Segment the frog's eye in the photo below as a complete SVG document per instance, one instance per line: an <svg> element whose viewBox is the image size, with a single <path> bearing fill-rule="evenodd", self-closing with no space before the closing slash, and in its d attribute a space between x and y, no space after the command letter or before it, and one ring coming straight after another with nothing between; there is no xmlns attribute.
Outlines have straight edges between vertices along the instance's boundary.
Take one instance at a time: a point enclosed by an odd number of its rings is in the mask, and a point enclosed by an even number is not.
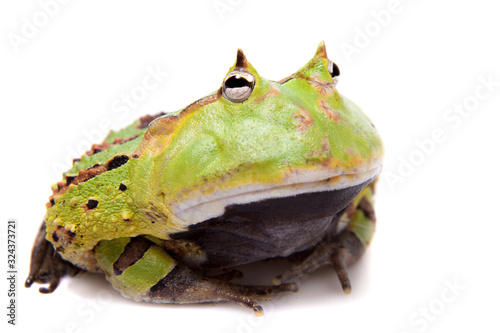
<svg viewBox="0 0 500 333"><path fill-rule="evenodd" d="M333 79L334 78L340 75L340 71L338 66L333 62L332 61L328 61L328 70Z"/></svg>
<svg viewBox="0 0 500 333"><path fill-rule="evenodd" d="M255 80L253 75L249 73L242 71L238 70L234 70L227 75L224 80L222 88L222 92L224 97L229 101L237 103L245 101L250 95L253 89L255 84Z"/></svg>

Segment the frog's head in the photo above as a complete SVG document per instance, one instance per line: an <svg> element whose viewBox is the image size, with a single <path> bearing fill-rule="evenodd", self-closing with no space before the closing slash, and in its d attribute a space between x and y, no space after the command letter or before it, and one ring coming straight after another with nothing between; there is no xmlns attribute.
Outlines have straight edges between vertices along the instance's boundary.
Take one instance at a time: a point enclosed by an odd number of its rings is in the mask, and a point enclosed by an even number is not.
<svg viewBox="0 0 500 333"><path fill-rule="evenodd" d="M278 82L270 81L262 77L247 60L242 51L238 50L236 62L225 76L221 86L216 92L193 103L182 110L156 119L150 124L144 140L137 154L149 161L150 187L160 196L171 211L189 224L199 222L221 215L227 205L253 202L266 199L290 196L306 193L340 189L366 183L378 176L382 163L382 145L380 137L370 121L355 104L339 94L336 89L339 73L338 67L327 58L325 47L322 41L315 55L306 65L290 76Z"/></svg>

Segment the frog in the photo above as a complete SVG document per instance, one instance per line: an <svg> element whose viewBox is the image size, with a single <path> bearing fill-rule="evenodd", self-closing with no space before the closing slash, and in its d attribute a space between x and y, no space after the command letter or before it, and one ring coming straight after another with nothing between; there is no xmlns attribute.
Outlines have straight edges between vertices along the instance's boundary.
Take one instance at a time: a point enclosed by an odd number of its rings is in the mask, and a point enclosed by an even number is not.
<svg viewBox="0 0 500 333"><path fill-rule="evenodd" d="M264 313L259 301L286 292L298 292L298 282L324 266L332 267L345 294L352 290L347 267L361 258L374 236L376 220L373 203L376 181L382 169L383 147L378 130L358 106L337 91L340 69L327 56L325 44L321 42L311 60L293 74L279 81L268 80L258 74L241 49L218 89L178 111L145 116L123 129L110 132L103 142L94 145L82 156L73 160L73 165L52 188L44 217L32 250L29 275L25 283L26 288L35 283L49 285L38 289L42 293L53 293L62 278L87 271L101 273L122 296L138 302L181 304L231 302L251 309L258 317ZM266 284L248 284L234 282L241 266L281 258L289 259L290 265Z"/></svg>

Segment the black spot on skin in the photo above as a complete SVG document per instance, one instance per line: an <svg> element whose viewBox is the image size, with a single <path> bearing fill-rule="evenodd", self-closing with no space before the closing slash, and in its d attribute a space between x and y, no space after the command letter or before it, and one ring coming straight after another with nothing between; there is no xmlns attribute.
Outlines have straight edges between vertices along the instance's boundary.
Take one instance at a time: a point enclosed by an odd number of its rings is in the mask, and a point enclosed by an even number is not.
<svg viewBox="0 0 500 333"><path fill-rule="evenodd" d="M125 164L129 159L129 157L125 155L118 155L120 156L116 156L111 160L109 161L107 165L109 170L115 169Z"/></svg>
<svg viewBox="0 0 500 333"><path fill-rule="evenodd" d="M55 230L52 234L52 239L56 242L58 242L59 238L56 231Z"/></svg>
<svg viewBox="0 0 500 333"><path fill-rule="evenodd" d="M92 154L94 154L104 151L102 150L97 148L93 150Z"/></svg>
<svg viewBox="0 0 500 333"><path fill-rule="evenodd" d="M121 191L123 191L127 190L127 186L122 183L121 183L119 187L120 192Z"/></svg>
<svg viewBox="0 0 500 333"><path fill-rule="evenodd" d="M56 251L62 253L64 253L64 248L61 246L60 246L56 248Z"/></svg>
<svg viewBox="0 0 500 333"><path fill-rule="evenodd" d="M75 158L72 160L73 164L81 161L81 158Z"/></svg>
<svg viewBox="0 0 500 333"><path fill-rule="evenodd" d="M66 230L66 232L68 236L68 240L70 244L71 244L73 240L76 235L77 234L69 230Z"/></svg>
<svg viewBox="0 0 500 333"><path fill-rule="evenodd" d="M89 170L93 168L99 167L100 165L101 164L96 164L90 168L86 169Z"/></svg>
<svg viewBox="0 0 500 333"><path fill-rule="evenodd" d="M72 184L70 183L77 177L75 176L66 176L66 185Z"/></svg>
<svg viewBox="0 0 500 333"><path fill-rule="evenodd" d="M87 203L87 207L89 210L92 209L96 208L98 206L98 202L97 200L89 199Z"/></svg>
<svg viewBox="0 0 500 333"><path fill-rule="evenodd" d="M51 197L50 199L50 203L52 206L55 205L55 200Z"/></svg>
<svg viewBox="0 0 500 333"><path fill-rule="evenodd" d="M140 156L137 154L133 154L133 156L132 154L133 158L137 158Z"/></svg>

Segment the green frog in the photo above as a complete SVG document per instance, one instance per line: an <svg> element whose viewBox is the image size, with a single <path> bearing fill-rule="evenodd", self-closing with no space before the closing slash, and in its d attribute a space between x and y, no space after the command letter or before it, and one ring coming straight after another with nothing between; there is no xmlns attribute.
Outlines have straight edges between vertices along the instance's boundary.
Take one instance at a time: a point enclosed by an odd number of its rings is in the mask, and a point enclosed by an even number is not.
<svg viewBox="0 0 500 333"><path fill-rule="evenodd" d="M259 75L241 50L217 91L192 103L178 112L145 116L122 130L110 132L104 142L92 146L53 187L43 222L33 248L27 288L36 282L50 285L39 289L43 294L54 291L62 277L84 271L102 272L117 291L132 300L157 303L202 303L235 302L254 310L256 316L264 313L256 299L283 292L297 291L297 280L325 265L333 268L345 293L350 293L351 286L346 267L361 257L372 238L375 228L373 203L374 185L382 166L383 147L378 131L357 105L338 93L336 87L340 73L336 64L329 60L323 41L311 60L295 73L279 81L270 81ZM266 285L235 284L230 278L235 267L276 257L296 258L289 268Z"/></svg>

